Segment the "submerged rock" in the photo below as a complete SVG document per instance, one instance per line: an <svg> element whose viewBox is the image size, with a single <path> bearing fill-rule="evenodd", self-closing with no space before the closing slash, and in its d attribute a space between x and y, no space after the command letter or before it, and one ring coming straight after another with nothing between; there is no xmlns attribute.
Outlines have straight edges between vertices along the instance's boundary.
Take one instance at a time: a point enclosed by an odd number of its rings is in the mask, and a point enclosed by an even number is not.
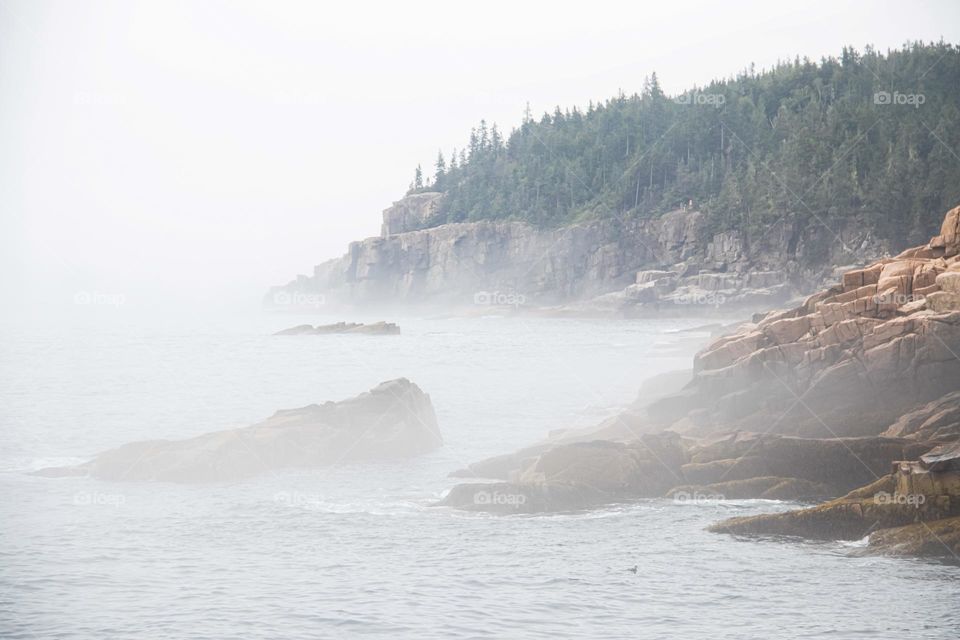
<svg viewBox="0 0 960 640"><path fill-rule="evenodd" d="M344 334L387 335L400 335L400 329L397 324L380 321L371 324L339 322L334 324L313 326L308 324L299 325L277 332L273 335L283 336L290 335L311 335Z"/></svg>
<svg viewBox="0 0 960 640"><path fill-rule="evenodd" d="M246 478L263 472L295 467L318 467L345 462L385 461L401 459L428 452L441 446L442 440L430 398L415 384L404 378L382 383L370 391L350 399L279 411L267 420L251 426L208 433L184 440L159 440L134 442L102 453L89 462L76 467L45 469L36 473L47 476L86 475L111 481L165 481L185 483L221 482Z"/></svg>
<svg viewBox="0 0 960 640"><path fill-rule="evenodd" d="M878 531L869 536L869 546L872 550L889 555L945 557L955 560L960 559L960 516L929 522L921 522Z"/></svg>

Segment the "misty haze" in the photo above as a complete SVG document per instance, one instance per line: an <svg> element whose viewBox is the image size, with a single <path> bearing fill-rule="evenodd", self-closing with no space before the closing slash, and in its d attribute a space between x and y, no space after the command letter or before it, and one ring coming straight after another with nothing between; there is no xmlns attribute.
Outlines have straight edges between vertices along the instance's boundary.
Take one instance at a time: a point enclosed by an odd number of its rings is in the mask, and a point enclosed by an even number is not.
<svg viewBox="0 0 960 640"><path fill-rule="evenodd" d="M960 634L960 7L953 2L663 3L386 3L351 7L302 2L0 1L0 638L915 638L953 640Z"/></svg>

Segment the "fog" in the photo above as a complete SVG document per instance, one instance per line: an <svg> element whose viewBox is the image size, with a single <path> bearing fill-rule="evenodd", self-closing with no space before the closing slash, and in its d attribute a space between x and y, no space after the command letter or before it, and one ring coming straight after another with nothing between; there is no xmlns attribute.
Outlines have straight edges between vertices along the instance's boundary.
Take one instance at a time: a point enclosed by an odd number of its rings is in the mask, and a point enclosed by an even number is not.
<svg viewBox="0 0 960 640"><path fill-rule="evenodd" d="M123 296L125 314L209 313L221 309L255 308L265 290L344 252L349 242L379 233L380 212L404 194L418 162L430 173L438 149L464 148L470 128L483 119L506 130L518 125L527 101L535 114L641 90L644 78L655 70L668 94L731 75L753 62L759 69L796 56L838 55L842 45L895 47L907 40L958 39L960 10L953 2L876 3L815 2L787 5L770 2L558 5L554 3L486 3L481 7L444 3L384 4L374 7L311 3L25 2L0 2L0 293L11 313L41 316L78 313L77 293Z"/></svg>
<svg viewBox="0 0 960 640"><path fill-rule="evenodd" d="M0 638L471 638L954 638L960 625L960 7L957 2L596 2L377 3L0 1Z"/></svg>

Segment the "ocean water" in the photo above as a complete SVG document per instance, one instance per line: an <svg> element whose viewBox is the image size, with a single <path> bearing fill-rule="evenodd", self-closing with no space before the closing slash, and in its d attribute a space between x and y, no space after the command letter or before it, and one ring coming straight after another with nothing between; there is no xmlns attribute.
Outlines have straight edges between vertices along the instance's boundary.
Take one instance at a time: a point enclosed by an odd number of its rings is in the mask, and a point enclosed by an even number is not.
<svg viewBox="0 0 960 640"><path fill-rule="evenodd" d="M651 500L579 513L506 516L466 513L432 506L454 482L446 474L471 462L534 442L552 429L595 424L633 399L643 378L689 366L691 353L708 338L697 319L602 321L512 318L400 318L401 337L331 336L273 337L272 332L307 319L258 315L221 322L154 326L108 321L47 326L4 326L0 348L0 638L559 638L878 638L957 638L960 627L960 568L932 561L862 556L860 543L747 540L707 533L703 528L720 518L793 508L794 504L768 501L675 502ZM106 483L83 478L48 479L27 474L40 467L73 463L130 440L181 437L255 422L280 409L352 396L399 375L409 377L431 395L446 445L434 453L403 462L272 473L237 483L200 487L158 483Z"/></svg>

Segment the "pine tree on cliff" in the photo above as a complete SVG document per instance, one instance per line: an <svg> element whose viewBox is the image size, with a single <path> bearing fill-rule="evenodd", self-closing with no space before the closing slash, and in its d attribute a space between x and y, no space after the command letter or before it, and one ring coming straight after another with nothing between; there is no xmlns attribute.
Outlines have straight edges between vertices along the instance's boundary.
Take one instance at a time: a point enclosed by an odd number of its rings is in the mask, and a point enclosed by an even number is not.
<svg viewBox="0 0 960 640"><path fill-rule="evenodd" d="M415 174L414 179L410 185L408 192L408 194L415 193L422 191L424 188L423 174L421 166L418 164L415 170Z"/></svg>
<svg viewBox="0 0 960 640"><path fill-rule="evenodd" d="M434 188L439 191L443 190L443 184L446 176L447 166L441 149L438 154L435 164Z"/></svg>

